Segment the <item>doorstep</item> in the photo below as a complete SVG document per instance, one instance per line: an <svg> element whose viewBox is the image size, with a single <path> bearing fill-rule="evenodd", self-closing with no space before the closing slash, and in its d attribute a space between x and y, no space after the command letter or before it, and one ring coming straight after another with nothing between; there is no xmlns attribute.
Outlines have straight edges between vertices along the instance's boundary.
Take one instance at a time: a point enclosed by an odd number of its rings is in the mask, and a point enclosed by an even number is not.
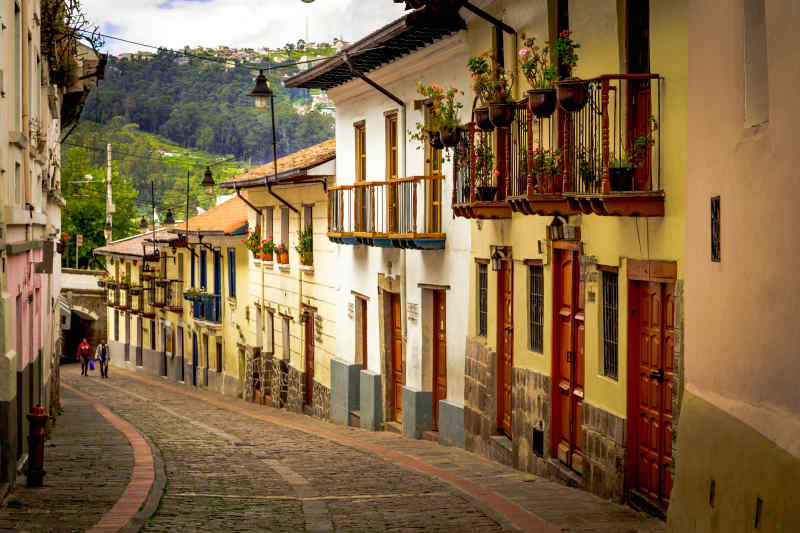
<svg viewBox="0 0 800 533"><path fill-rule="evenodd" d="M508 466L512 466L513 460L513 445L511 439L504 435L495 435L490 437L490 458Z"/></svg>
<svg viewBox="0 0 800 533"><path fill-rule="evenodd" d="M394 421L384 422L383 427L384 431L400 434L402 435L402 424Z"/></svg>
<svg viewBox="0 0 800 533"><path fill-rule="evenodd" d="M583 477L574 470L569 467L556 458L550 457L547 462L549 471L552 477L562 484L567 486L583 488L584 484Z"/></svg>
<svg viewBox="0 0 800 533"><path fill-rule="evenodd" d="M360 410L350 411L348 419L348 425L354 427L361 427L360 422Z"/></svg>
<svg viewBox="0 0 800 533"><path fill-rule="evenodd" d="M428 440L434 442L439 442L439 431L430 430L428 431L423 432L422 437L423 440Z"/></svg>

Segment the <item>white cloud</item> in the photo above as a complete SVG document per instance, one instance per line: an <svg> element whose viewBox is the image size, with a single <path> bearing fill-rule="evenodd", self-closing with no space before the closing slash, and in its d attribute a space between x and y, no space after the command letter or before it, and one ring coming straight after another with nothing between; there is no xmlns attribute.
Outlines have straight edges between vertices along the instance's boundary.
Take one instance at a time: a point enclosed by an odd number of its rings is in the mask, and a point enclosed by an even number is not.
<svg viewBox="0 0 800 533"><path fill-rule="evenodd" d="M394 3L390 0L318 0L310 4L295 0L83 0L82 5L89 19L106 33L141 43L172 48L181 48L186 45L250 47L278 47L305 37L307 18L310 41L331 41L335 36L353 42L404 14L403 5ZM106 38L108 51L115 54L147 48Z"/></svg>

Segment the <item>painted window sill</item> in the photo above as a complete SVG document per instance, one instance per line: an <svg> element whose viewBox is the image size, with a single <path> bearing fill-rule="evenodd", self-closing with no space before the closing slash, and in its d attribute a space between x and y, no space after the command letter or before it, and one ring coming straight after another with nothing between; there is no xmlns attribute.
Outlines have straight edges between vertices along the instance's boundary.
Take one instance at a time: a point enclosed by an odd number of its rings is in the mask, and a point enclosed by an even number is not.
<svg viewBox="0 0 800 533"><path fill-rule="evenodd" d="M281 272L290 272L291 268L292 267L288 264L278 264L278 267Z"/></svg>
<svg viewBox="0 0 800 533"><path fill-rule="evenodd" d="M313 275L314 273L314 266L312 265L300 265L299 267L300 271Z"/></svg>

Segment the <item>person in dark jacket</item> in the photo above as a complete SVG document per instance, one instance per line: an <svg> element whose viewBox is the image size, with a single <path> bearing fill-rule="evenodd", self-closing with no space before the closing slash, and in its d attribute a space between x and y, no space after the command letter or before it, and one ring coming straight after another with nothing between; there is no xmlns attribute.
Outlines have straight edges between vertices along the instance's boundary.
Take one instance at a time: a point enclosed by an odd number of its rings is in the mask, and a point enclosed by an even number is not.
<svg viewBox="0 0 800 533"><path fill-rule="evenodd" d="M97 347L95 354L95 358L99 361L100 370L102 378L108 378L108 366L110 359L110 355L108 347L104 338Z"/></svg>
<svg viewBox="0 0 800 533"><path fill-rule="evenodd" d="M86 376L88 375L88 371L89 361L92 356L91 347L86 338L84 338L78 347L77 356L80 361L81 365L81 375Z"/></svg>

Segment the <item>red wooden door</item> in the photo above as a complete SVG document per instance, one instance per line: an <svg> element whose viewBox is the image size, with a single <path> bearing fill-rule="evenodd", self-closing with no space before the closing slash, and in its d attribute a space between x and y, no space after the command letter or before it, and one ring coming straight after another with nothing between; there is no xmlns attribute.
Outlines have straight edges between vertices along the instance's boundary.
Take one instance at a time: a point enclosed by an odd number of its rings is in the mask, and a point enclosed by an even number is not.
<svg viewBox="0 0 800 533"><path fill-rule="evenodd" d="M554 265L555 270L554 289L554 317L553 408L553 453L565 464L582 474L582 444L581 439L582 403L584 396L584 350L585 324L583 286L580 276L577 252L569 250L556 250Z"/></svg>
<svg viewBox="0 0 800 533"><path fill-rule="evenodd" d="M312 405L313 389L315 347L314 330L314 314L309 312L309 316L305 323L305 390L304 401L306 405Z"/></svg>
<svg viewBox="0 0 800 533"><path fill-rule="evenodd" d="M444 291L434 291L433 296L434 297L433 342L433 430L438 430L439 412L439 401L447 399L447 369L446 346L446 296Z"/></svg>
<svg viewBox="0 0 800 533"><path fill-rule="evenodd" d="M672 454L672 398L674 371L673 361L674 313L673 284L643 283L638 283L639 299L638 306L639 362L637 380L638 426L636 430L636 487L642 494L663 505L667 505L671 488Z"/></svg>
<svg viewBox="0 0 800 533"><path fill-rule="evenodd" d="M498 273L498 280L497 347L497 363L498 367L497 382L498 426L499 430L508 436L512 437L512 378L513 356L513 273L511 261L503 261L501 269Z"/></svg>
<svg viewBox="0 0 800 533"><path fill-rule="evenodd" d="M392 393L394 420L398 422L402 422L402 387L404 383L404 378L402 356L402 320L400 295L392 293L391 296L391 349Z"/></svg>

